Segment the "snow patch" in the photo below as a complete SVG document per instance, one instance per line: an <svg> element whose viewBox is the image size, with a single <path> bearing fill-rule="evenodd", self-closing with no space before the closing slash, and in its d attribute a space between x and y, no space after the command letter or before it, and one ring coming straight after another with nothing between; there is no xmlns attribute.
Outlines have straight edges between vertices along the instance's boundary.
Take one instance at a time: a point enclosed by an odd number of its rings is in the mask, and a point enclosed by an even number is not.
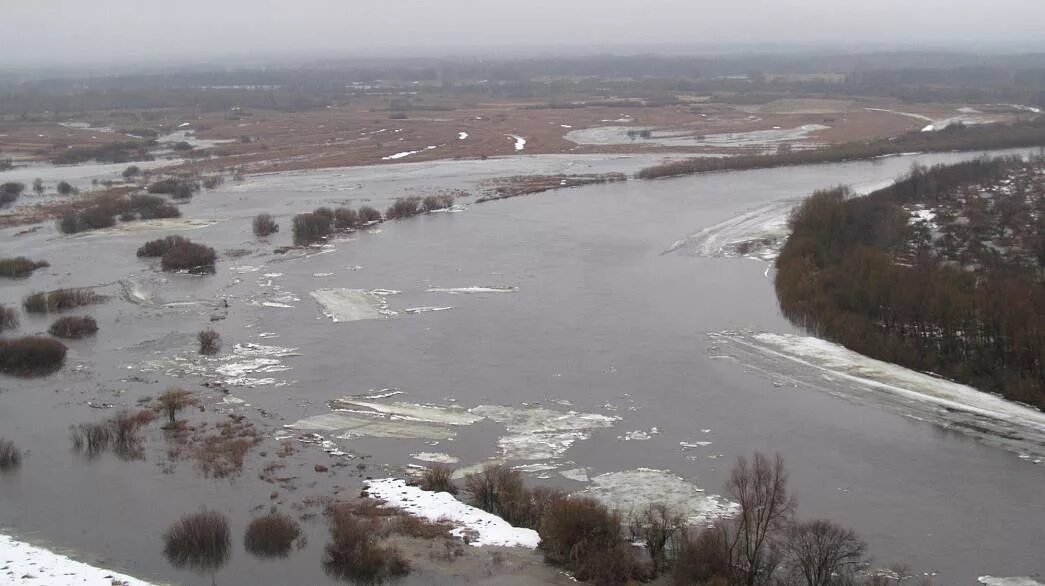
<svg viewBox="0 0 1045 586"><path fill-rule="evenodd" d="M408 486L404 480L388 478L365 481L366 490L371 497L384 501L386 506L400 509L409 514L435 522L447 520L456 526L450 534L464 538L473 546L499 546L536 548L541 540L535 530L514 527L499 517L460 502L448 493L424 491L418 487Z"/></svg>
<svg viewBox="0 0 1045 586"><path fill-rule="evenodd" d="M18 585L65 584L88 584L107 585L119 583L129 586L150 586L149 582L76 561L66 556L16 540L11 537L0 534L0 560L3 565L0 569L0 577L4 584Z"/></svg>

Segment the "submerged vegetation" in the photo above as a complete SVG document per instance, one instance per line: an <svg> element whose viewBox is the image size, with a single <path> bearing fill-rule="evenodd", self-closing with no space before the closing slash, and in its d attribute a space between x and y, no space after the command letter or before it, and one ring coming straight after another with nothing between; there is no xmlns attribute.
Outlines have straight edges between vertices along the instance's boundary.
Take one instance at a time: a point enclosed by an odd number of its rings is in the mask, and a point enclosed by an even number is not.
<svg viewBox="0 0 1045 586"><path fill-rule="evenodd" d="M63 366L67 350L66 346L54 338L35 336L28 336L14 339L0 339L0 373L11 375L28 377L35 376L44 376L54 373Z"/></svg>
<svg viewBox="0 0 1045 586"><path fill-rule="evenodd" d="M252 228L253 232L256 237L266 237L279 231L278 225L270 214L263 213L256 215L252 222Z"/></svg>
<svg viewBox="0 0 1045 586"><path fill-rule="evenodd" d="M793 322L862 354L939 375L1045 408L1045 285L1045 246L1042 216L1045 206L1040 173L1035 169L1045 169L1045 160L1036 159L1028 163L1019 158L1002 158L917 169L894 185L864 197L850 198L844 188L817 192L796 209L790 220L792 232L777 262L776 290L783 313ZM932 223L911 221L911 205L928 208Z"/></svg>
<svg viewBox="0 0 1045 586"><path fill-rule="evenodd" d="M273 558L284 557L288 555L294 542L301 536L300 524L289 516L275 513L253 519L246 529L244 540L245 549L252 554L261 558Z"/></svg>
<svg viewBox="0 0 1045 586"><path fill-rule="evenodd" d="M0 304L0 333L6 330L18 328L19 323L18 315L15 310Z"/></svg>
<svg viewBox="0 0 1045 586"><path fill-rule="evenodd" d="M22 453L13 442L0 437L0 472L6 472L14 469L20 466L22 457Z"/></svg>
<svg viewBox="0 0 1045 586"><path fill-rule="evenodd" d="M94 335L99 330L96 321L91 316L68 316L57 319L51 326L48 331L52 336L70 339L79 339L88 336Z"/></svg>
<svg viewBox="0 0 1045 586"><path fill-rule="evenodd" d="M211 273L215 272L216 253L213 248L192 242L184 237L173 235L168 237L147 242L138 249L136 253L138 257L160 257L162 271L186 271L196 274Z"/></svg>
<svg viewBox="0 0 1045 586"><path fill-rule="evenodd" d="M211 329L207 329L199 332L197 338L199 346L198 353L202 355L212 355L216 354L220 351L222 344L220 335L215 331Z"/></svg>
<svg viewBox="0 0 1045 586"><path fill-rule="evenodd" d="M216 511L203 510L197 513L186 515L172 525L163 535L164 545L164 553L172 565L181 568L187 568L203 572L217 570L228 561L231 551L231 533L228 520L224 515Z"/></svg>
<svg viewBox="0 0 1045 586"><path fill-rule="evenodd" d="M29 313L54 313L94 304L104 303L108 301L109 297L96 293L93 289L83 288L72 288L68 289L60 289L47 292L34 292L24 298L22 304L25 311Z"/></svg>
<svg viewBox="0 0 1045 586"><path fill-rule="evenodd" d="M33 261L25 257L16 257L12 258L0 258L0 277L17 278L23 278L29 276L37 269L49 267L49 263L45 261Z"/></svg>
<svg viewBox="0 0 1045 586"><path fill-rule="evenodd" d="M325 572L335 579L368 583L379 583L389 579L409 574L410 564L398 549L380 544L381 524L380 520L372 516L358 514L354 507L346 505L333 506L329 512L329 522L330 540L324 550L323 564Z"/></svg>
<svg viewBox="0 0 1045 586"><path fill-rule="evenodd" d="M126 221L176 218L181 216L180 210L162 197L144 194L136 194L129 196L107 195L94 198L63 213L58 220L59 230L65 234L71 234L114 226L117 220Z"/></svg>

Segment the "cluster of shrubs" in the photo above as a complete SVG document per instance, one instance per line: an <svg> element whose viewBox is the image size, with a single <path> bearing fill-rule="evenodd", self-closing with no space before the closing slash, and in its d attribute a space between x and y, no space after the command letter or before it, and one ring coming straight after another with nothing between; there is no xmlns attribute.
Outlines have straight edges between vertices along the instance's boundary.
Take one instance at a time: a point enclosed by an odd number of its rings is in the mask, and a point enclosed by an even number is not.
<svg viewBox="0 0 1045 586"><path fill-rule="evenodd" d="M138 249L136 253L138 257L159 257L161 261L161 268L165 271L187 271L195 274L214 273L217 255L213 248L200 244L194 243L184 237L173 235L163 238L147 242Z"/></svg>
<svg viewBox="0 0 1045 586"><path fill-rule="evenodd" d="M453 196L444 194L433 195L422 198L418 197L400 198L396 199L390 207L386 210L385 217L388 220L398 219L410 217L439 210L448 209L452 207L455 201Z"/></svg>
<svg viewBox="0 0 1045 586"><path fill-rule="evenodd" d="M34 292L24 298L22 304L25 311L29 313L53 313L108 301L108 297L99 294L89 288L68 288L44 292Z"/></svg>
<svg viewBox="0 0 1045 586"><path fill-rule="evenodd" d="M382 525L380 520L371 515L360 515L351 505L332 506L329 512L330 541L325 547L323 561L324 570L330 576L338 580L367 583L380 583L389 579L409 574L410 564L397 549L382 545L380 541Z"/></svg>
<svg viewBox="0 0 1045 586"><path fill-rule="evenodd" d="M54 373L61 368L64 363L67 347L55 338L33 336L11 339L0 339L0 373L18 376L43 376Z"/></svg>
<svg viewBox="0 0 1045 586"><path fill-rule="evenodd" d="M197 337L199 345L199 354L204 355L213 355L220 351L222 344L220 335L215 331L211 329L207 329L199 332Z"/></svg>
<svg viewBox="0 0 1045 586"><path fill-rule="evenodd" d="M356 229L375 222L380 222L382 218L380 212L370 206L363 206L357 211L347 207L340 207L333 209L321 206L310 213L299 214L294 217L292 223L293 238L295 245L302 246L318 242L327 238L335 232Z"/></svg>
<svg viewBox="0 0 1045 586"><path fill-rule="evenodd" d="M152 183L147 187L147 191L152 194L165 194L177 199L190 199L194 194L200 190L200 185L198 182L179 178L168 178Z"/></svg>
<svg viewBox="0 0 1045 586"><path fill-rule="evenodd" d="M227 562L231 553L231 529L227 517L220 512L204 509L199 512L186 515L171 525L163 535L164 554L173 566L202 572L214 572ZM245 550L260 558L279 558L288 555L294 543L303 544L300 524L289 516L273 512L254 519L247 527L244 538Z"/></svg>
<svg viewBox="0 0 1045 586"><path fill-rule="evenodd" d="M89 316L70 316L60 318L51 325L48 331L52 336L69 339L79 339L97 333L98 327L95 319Z"/></svg>
<svg viewBox="0 0 1045 586"><path fill-rule="evenodd" d="M37 269L41 268L50 267L49 263L45 261L33 261L25 257L15 257L13 258L0 258L0 277L17 278L23 278L28 276Z"/></svg>
<svg viewBox="0 0 1045 586"><path fill-rule="evenodd" d="M180 210L165 199L154 195L136 194L129 197L112 197L102 198L91 205L82 209L69 211L62 215L58 222L59 229L62 233L69 234L114 226L118 217L122 221L127 221L170 218L176 218L181 216Z"/></svg>
<svg viewBox="0 0 1045 586"><path fill-rule="evenodd" d="M26 186L22 183L16 182L7 182L0 185L0 208L4 207L16 201L24 190Z"/></svg>

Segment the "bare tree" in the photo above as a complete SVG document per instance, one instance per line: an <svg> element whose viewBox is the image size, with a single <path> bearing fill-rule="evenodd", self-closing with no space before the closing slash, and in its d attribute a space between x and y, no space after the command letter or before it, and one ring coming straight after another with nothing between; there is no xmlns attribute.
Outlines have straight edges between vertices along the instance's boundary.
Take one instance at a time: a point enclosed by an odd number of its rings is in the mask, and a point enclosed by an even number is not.
<svg viewBox="0 0 1045 586"><path fill-rule="evenodd" d="M633 539L644 543L653 563L653 569L655 574L668 563L668 546L680 547L676 540L684 539L684 533L686 521L684 516L670 509L662 503L651 503L637 515L632 515L629 520L629 529Z"/></svg>
<svg viewBox="0 0 1045 586"><path fill-rule="evenodd" d="M796 523L788 529L786 542L784 547L786 559L791 570L800 573L803 583L807 586L832 586L850 583L856 567L863 562L868 545L853 531L826 520L813 521Z"/></svg>
<svg viewBox="0 0 1045 586"><path fill-rule="evenodd" d="M157 408L167 414L170 426L176 423L177 413L188 406L198 405L198 400L192 392L183 389L171 388L166 391L157 398Z"/></svg>
<svg viewBox="0 0 1045 586"><path fill-rule="evenodd" d="M730 565L734 574L731 582L751 586L768 583L779 564L781 555L773 536L784 529L790 520L796 506L796 500L788 492L787 484L788 476L782 455L777 454L773 460L762 454L756 452L750 464L744 457L739 458L726 485L726 492L740 507L740 512L733 522L722 526L728 546Z"/></svg>

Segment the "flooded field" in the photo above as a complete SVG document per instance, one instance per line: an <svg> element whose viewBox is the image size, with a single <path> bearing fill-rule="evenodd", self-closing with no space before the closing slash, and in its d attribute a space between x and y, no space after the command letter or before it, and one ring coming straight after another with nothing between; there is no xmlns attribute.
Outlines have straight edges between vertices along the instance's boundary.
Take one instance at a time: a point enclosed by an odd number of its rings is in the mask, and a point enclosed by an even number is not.
<svg viewBox="0 0 1045 586"><path fill-rule="evenodd" d="M1041 413L1014 407L1019 419L993 403L979 405L983 419L940 416L941 395L924 401L913 393L876 399L880 386L852 380L864 366L826 358L778 313L768 263L790 205L815 189L844 183L866 191L921 163L948 162L976 155L901 156L868 162L715 174L671 180L602 184L463 207L463 211L391 221L312 248L275 252L290 243L290 216L321 205L386 206L391 198L450 189L470 190L491 177L529 173L634 171L650 161L641 157L525 156L486 161L445 161L261 175L197 196L180 210L190 222L120 225L120 229L65 238L51 226L16 237L17 228L0 231L5 256L26 255L52 264L25 280L0 280L0 303L17 307L30 291L93 286L110 301L86 309L100 325L97 337L71 342L65 369L46 379L0 378L0 431L29 452L17 474L0 474L0 531L153 583L210 584L212 576L172 568L163 555L162 531L179 516L205 506L226 512L234 528L232 560L213 576L219 584L331 583L320 564L326 529L315 503L325 496L357 497L366 478L401 477L427 462L451 462L461 470L500 460L523 469L528 482L586 492L626 510L651 500L671 502L696 521L727 513L732 505L718 495L735 458L758 450L785 455L804 517L826 517L850 526L866 537L878 563L902 562L944 584L974 584L979 576L1040 576L1045 570L1038 545L1045 541ZM205 398L196 419L242 415L255 425L260 439L239 475L208 479L192 461L175 457L162 433L149 434L142 459L126 460L109 453L90 459L71 451L68 426L101 419L174 385L185 386ZM241 548L243 526L271 506L304 518L308 544L283 561L257 562ZM218 250L216 275L168 274L134 252L145 240L177 233ZM457 569L414 573L405 584L454 583L454 574L515 573L514 582L563 580L525 549L507 570L480 548ZM274 215L282 230L266 241L253 238L250 219L262 211ZM222 335L223 349L213 357L196 354L196 333L208 326ZM51 319L22 314L21 333L44 332ZM961 393L946 388L947 409L964 413ZM296 448L269 471L284 439ZM911 380L895 373L891 385L909 388Z"/></svg>

